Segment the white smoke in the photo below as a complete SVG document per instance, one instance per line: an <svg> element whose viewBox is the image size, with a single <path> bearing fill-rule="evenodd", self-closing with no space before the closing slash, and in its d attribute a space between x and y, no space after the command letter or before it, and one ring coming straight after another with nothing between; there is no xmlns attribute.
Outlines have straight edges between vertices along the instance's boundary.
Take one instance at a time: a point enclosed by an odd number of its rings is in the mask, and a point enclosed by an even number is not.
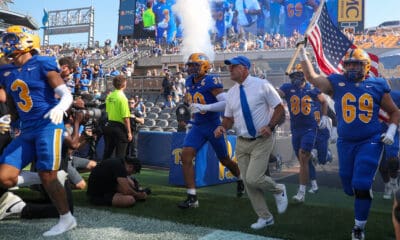
<svg viewBox="0 0 400 240"><path fill-rule="evenodd" d="M197 52L201 52L206 54L212 62L214 59L214 49L211 43L210 36L210 31L212 28L214 23L212 18L210 9L209 0L177 0L175 5L173 7L173 11L180 17L183 30L183 41L181 50L183 57L183 61L186 62L191 53Z"/></svg>

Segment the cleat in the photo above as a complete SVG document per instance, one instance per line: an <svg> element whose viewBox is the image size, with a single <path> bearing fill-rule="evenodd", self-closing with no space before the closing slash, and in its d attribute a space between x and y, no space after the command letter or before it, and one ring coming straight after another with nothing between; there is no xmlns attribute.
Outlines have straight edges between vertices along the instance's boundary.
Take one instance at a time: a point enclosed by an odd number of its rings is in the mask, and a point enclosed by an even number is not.
<svg viewBox="0 0 400 240"><path fill-rule="evenodd" d="M258 218L257 222L252 224L251 227L252 229L257 230L261 229L267 226L273 225L274 224L274 220L273 217L271 217L268 219Z"/></svg>
<svg viewBox="0 0 400 240"><path fill-rule="evenodd" d="M25 205L26 205L24 201L19 197L11 192L5 192L0 199L0 220L1 220L6 217L11 215L20 213ZM21 205L17 207L16 208L17 205Z"/></svg>
<svg viewBox="0 0 400 240"><path fill-rule="evenodd" d="M287 208L288 204L288 201L286 192L286 188L284 184L277 184L277 187L283 190L281 191L283 192L276 194L274 194L275 199L277 207L278 213L281 214L285 212Z"/></svg>
<svg viewBox="0 0 400 240"><path fill-rule="evenodd" d="M44 233L43 234L44 237L47 237L59 235L76 227L77 225L77 223L75 217L71 216L73 217L69 219L69 222L62 224L60 222L49 230Z"/></svg>
<svg viewBox="0 0 400 240"><path fill-rule="evenodd" d="M240 197L238 198L242 197L245 192L245 188L244 185L243 180L237 180L237 197Z"/></svg>
<svg viewBox="0 0 400 240"><path fill-rule="evenodd" d="M186 200L178 204L178 207L182 209L195 208L199 207L199 203L197 199L197 196L195 195L188 194Z"/></svg>
<svg viewBox="0 0 400 240"><path fill-rule="evenodd" d="M390 200L393 192L392 188L390 183L385 183L385 186L383 195L383 199Z"/></svg>
<svg viewBox="0 0 400 240"><path fill-rule="evenodd" d="M308 192L308 193L315 194L317 193L319 189L317 188L310 188Z"/></svg>
<svg viewBox="0 0 400 240"><path fill-rule="evenodd" d="M357 226L354 226L352 230L352 240L364 240L365 238L364 229L361 228Z"/></svg>
<svg viewBox="0 0 400 240"><path fill-rule="evenodd" d="M298 191L298 193L292 197L293 200L298 203L303 203L305 200L305 192Z"/></svg>

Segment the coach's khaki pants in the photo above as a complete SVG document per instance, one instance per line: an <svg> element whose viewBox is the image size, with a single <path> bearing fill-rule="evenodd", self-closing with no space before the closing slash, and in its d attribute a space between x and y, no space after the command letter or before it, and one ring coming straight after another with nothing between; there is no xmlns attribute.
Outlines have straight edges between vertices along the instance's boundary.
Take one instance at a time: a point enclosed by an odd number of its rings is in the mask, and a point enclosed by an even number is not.
<svg viewBox="0 0 400 240"><path fill-rule="evenodd" d="M275 181L270 177L265 175L268 165L270 156L275 144L275 135L268 138L261 138L251 141L237 138L237 140L235 152L238 160L238 164L245 186L247 194L251 202L252 206L258 217L266 219L272 216L267 206L265 199L265 192L270 192L274 194L281 193L281 189L277 187Z"/></svg>

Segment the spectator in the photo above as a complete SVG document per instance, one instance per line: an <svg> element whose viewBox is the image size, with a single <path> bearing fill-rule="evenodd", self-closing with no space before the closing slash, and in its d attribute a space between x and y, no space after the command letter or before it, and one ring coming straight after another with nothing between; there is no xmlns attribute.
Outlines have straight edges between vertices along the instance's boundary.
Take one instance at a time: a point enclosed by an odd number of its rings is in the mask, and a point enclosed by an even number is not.
<svg viewBox="0 0 400 240"><path fill-rule="evenodd" d="M130 177L131 174L139 173L141 169L140 161L136 158L117 158L105 159L98 164L92 171L89 176L87 193L90 203L97 205L111 206L124 208L133 206L137 200L144 200L147 198L147 194L138 190Z"/></svg>
<svg viewBox="0 0 400 240"><path fill-rule="evenodd" d="M172 92L173 82L171 78L171 73L170 75L169 71L165 71L165 75L162 82L162 93L166 102L168 99L168 95L172 95Z"/></svg>
<svg viewBox="0 0 400 240"><path fill-rule="evenodd" d="M132 140L130 143L129 142L127 155L133 157L137 157L137 149L138 131L138 127L143 124L144 124L144 115L142 111L138 108L136 106L136 102L137 96L134 97L136 98L130 98L129 101L130 113L131 113L130 117L130 121L131 129L133 136Z"/></svg>
<svg viewBox="0 0 400 240"><path fill-rule="evenodd" d="M134 99L135 105L135 109L136 109L142 113L144 117L145 115L146 117L146 107L143 101L143 98L142 98L137 95L135 95Z"/></svg>
<svg viewBox="0 0 400 240"><path fill-rule="evenodd" d="M163 108L166 109L172 109L176 107L176 103L174 101L172 97L172 95L168 95L167 97L167 101L165 102L164 103Z"/></svg>

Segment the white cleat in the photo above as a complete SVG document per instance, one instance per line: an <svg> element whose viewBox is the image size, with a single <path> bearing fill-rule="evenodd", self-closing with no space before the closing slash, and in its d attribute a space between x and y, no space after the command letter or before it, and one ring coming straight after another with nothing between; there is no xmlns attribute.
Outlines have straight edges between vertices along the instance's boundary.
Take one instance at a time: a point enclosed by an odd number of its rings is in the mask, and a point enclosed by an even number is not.
<svg viewBox="0 0 400 240"><path fill-rule="evenodd" d="M77 223L75 217L72 216L68 221L67 223L61 223L60 220L58 224L54 226L49 230L44 233L43 234L44 237L47 237L59 235L76 227L77 225Z"/></svg>

